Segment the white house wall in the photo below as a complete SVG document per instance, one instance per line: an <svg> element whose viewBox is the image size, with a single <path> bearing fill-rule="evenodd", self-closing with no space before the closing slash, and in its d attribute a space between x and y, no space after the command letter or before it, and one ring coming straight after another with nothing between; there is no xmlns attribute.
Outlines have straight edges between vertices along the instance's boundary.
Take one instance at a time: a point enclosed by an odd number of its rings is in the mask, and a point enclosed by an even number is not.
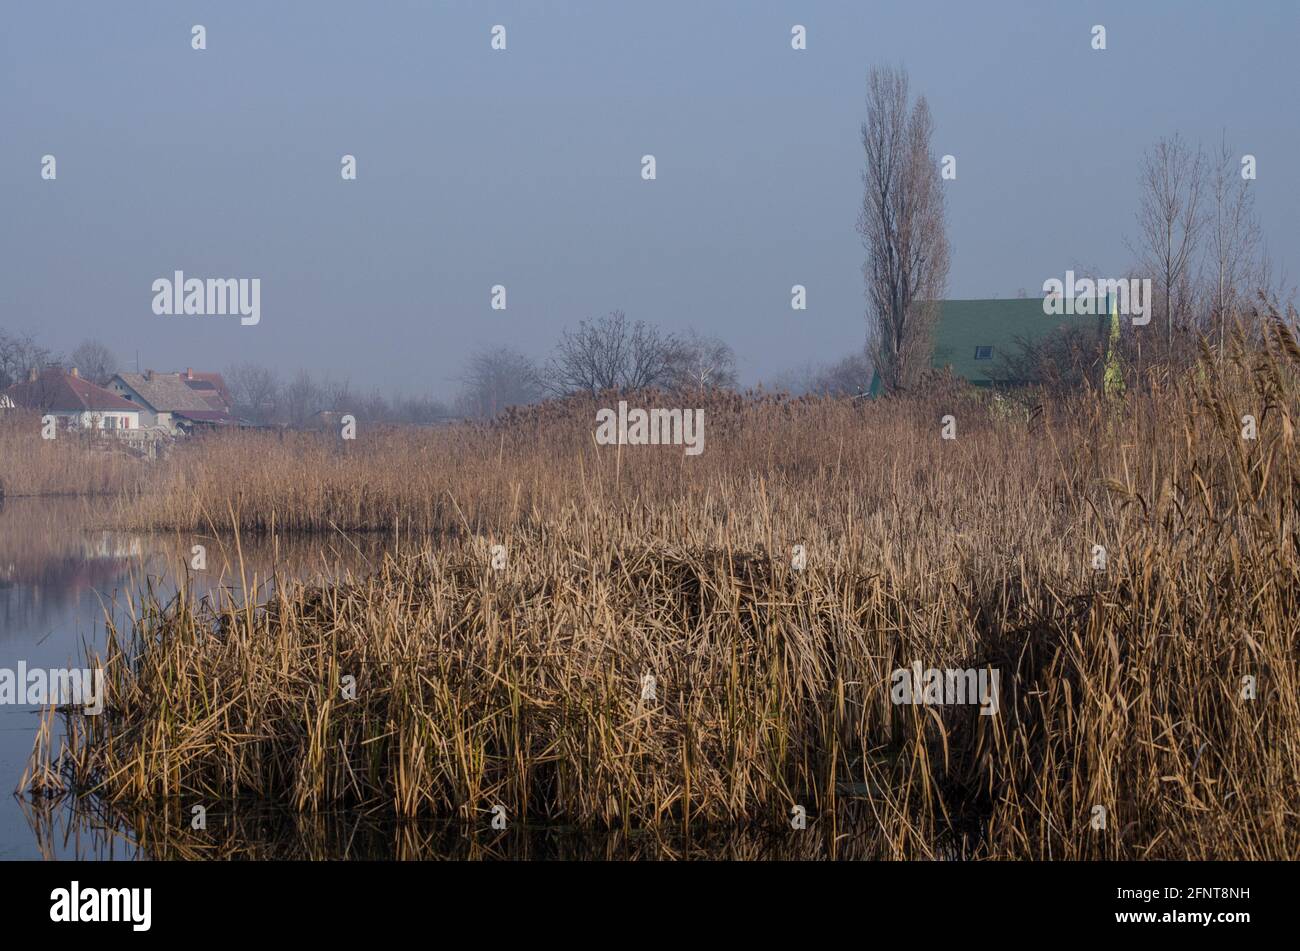
<svg viewBox="0 0 1300 951"><path fill-rule="evenodd" d="M73 421L83 429L140 429L140 413L131 411L89 411L78 413L59 413L53 414L68 420Z"/></svg>

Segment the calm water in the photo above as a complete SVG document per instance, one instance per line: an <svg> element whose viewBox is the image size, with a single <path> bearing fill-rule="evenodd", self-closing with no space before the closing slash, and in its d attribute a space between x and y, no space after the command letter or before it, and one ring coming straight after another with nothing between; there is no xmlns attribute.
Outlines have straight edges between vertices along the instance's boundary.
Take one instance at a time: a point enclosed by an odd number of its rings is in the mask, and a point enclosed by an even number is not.
<svg viewBox="0 0 1300 951"><path fill-rule="evenodd" d="M99 522L94 499L9 499L0 506L0 668L15 669L21 661L29 668L82 667L85 645L102 651L107 617L129 625L130 608L149 581L164 596L175 592L174 580L190 559L191 545L205 545L208 570L191 575L196 593L203 594L220 587L243 592L233 553L219 538L111 532L89 528ZM33 816L23 802L11 795L20 781L35 739L39 707L0 704L0 860L84 853L87 817ZM263 593L273 565L283 575L364 570L367 559L378 556L378 543L339 538L309 542L244 545L243 555L250 589L256 583ZM48 835L50 819L79 835L67 843L62 835ZM119 836L100 830L112 840Z"/></svg>

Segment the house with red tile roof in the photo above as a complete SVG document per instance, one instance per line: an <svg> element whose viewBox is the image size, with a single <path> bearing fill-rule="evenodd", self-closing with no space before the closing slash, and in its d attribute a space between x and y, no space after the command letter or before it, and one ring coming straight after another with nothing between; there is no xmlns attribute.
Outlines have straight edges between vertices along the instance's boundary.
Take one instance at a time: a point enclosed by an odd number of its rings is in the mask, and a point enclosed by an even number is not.
<svg viewBox="0 0 1300 951"><path fill-rule="evenodd" d="M52 367L39 371L30 369L27 380L12 385L3 392L16 407L38 411L43 415L55 416L66 425L87 429L124 430L141 429L140 408L108 390L80 377L77 368L64 369Z"/></svg>

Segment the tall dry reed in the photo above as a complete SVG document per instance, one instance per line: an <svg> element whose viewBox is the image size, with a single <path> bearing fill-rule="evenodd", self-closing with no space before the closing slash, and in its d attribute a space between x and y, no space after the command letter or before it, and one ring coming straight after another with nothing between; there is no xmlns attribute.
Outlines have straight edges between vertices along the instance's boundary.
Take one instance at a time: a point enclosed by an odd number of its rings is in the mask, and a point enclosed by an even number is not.
<svg viewBox="0 0 1300 951"><path fill-rule="evenodd" d="M137 491L149 473L148 464L122 450L108 437L57 428L54 439L43 438L44 425L40 413L23 410L0 411L0 497L87 495L118 495Z"/></svg>

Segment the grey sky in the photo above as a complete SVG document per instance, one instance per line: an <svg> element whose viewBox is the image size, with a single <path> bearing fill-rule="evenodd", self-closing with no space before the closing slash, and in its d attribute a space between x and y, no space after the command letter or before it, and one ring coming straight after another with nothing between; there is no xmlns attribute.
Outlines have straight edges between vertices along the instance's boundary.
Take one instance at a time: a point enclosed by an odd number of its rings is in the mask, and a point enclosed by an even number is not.
<svg viewBox="0 0 1300 951"><path fill-rule="evenodd" d="M389 392L450 394L463 359L474 347L504 342L543 356L565 325L621 307L630 317L720 335L736 348L743 382L771 377L795 364L840 358L863 342L862 248L854 227L859 204L864 81L871 64L903 64L934 110L937 153L957 156L958 179L947 186L952 297L1012 296L1081 263L1118 276L1129 267L1138 157L1153 140L1176 131L1211 145L1225 128L1236 150L1258 156L1257 205L1273 257L1295 277L1300 256L1297 95L1300 5L1289 3L791 2L266 3L224 2L17 3L0 5L0 327L30 331L65 352L89 335L104 339L128 365L219 369L236 360L323 371ZM261 277L262 323L243 328L235 318L155 317L150 283L178 268L195 277ZM58 159L58 181L41 181L39 160L48 152ZM789 309L791 284L808 286L808 311ZM358 181L340 180L340 156L357 155ZM489 309L489 288L508 287L508 310ZM489 29L507 26L508 51L491 51ZM808 50L790 49L792 24L807 25ZM1089 48L1092 24L1107 26L1108 50ZM658 180L641 181L640 157L656 155ZM192 24L207 26L207 51L190 49Z"/></svg>

